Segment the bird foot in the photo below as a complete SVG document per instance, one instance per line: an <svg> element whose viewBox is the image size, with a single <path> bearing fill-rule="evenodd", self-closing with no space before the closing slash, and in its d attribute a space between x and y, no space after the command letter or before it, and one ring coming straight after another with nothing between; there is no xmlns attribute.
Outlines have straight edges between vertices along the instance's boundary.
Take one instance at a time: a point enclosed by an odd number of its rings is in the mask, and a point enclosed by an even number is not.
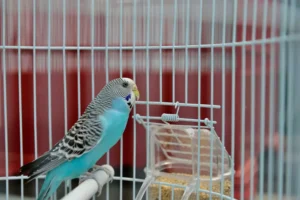
<svg viewBox="0 0 300 200"><path fill-rule="evenodd" d="M106 168L101 166L96 165L92 168L91 172L87 172L84 174L82 176L79 180L79 184L80 184L86 180L88 179L92 179L96 180L96 181L98 185L98 189L97 196L101 196L100 195L102 191L103 185L99 184L94 174L95 172L99 170L103 170L109 177L108 183L109 182L110 184L113 180L113 176L110 171Z"/></svg>
<svg viewBox="0 0 300 200"><path fill-rule="evenodd" d="M93 172L95 172L99 170L103 170L102 171L106 172L106 174L107 174L109 178L108 182L111 183L112 183L113 179L113 174L111 174L111 170L110 172L107 168L101 166L95 165L93 167Z"/></svg>
<svg viewBox="0 0 300 200"><path fill-rule="evenodd" d="M79 184L83 183L85 181L91 177L92 175L92 173L91 172L87 172L83 174L79 179Z"/></svg>

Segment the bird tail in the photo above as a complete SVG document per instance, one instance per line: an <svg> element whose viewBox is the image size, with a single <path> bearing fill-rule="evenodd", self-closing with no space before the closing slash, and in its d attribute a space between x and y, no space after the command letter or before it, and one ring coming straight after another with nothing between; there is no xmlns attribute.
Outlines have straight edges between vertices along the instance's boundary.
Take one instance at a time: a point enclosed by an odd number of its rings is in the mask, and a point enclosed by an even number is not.
<svg viewBox="0 0 300 200"><path fill-rule="evenodd" d="M62 181L61 179L60 179L56 176L50 171L46 176L45 180L43 184L39 194L37 200L46 200L52 196L52 195L57 189L60 185Z"/></svg>
<svg viewBox="0 0 300 200"><path fill-rule="evenodd" d="M48 155L46 154L33 161L22 166L20 169L19 175L28 175L29 177L26 182L27 183L33 180L40 175L41 175L46 171L44 170L40 170L39 172L39 167L43 166L48 157L47 157Z"/></svg>
<svg viewBox="0 0 300 200"><path fill-rule="evenodd" d="M40 175L46 174L55 168L60 165L65 161L63 157L53 156L48 152L43 155L35 160L22 166L20 169L19 175L26 175L29 177L28 178L26 182L27 183L38 177Z"/></svg>

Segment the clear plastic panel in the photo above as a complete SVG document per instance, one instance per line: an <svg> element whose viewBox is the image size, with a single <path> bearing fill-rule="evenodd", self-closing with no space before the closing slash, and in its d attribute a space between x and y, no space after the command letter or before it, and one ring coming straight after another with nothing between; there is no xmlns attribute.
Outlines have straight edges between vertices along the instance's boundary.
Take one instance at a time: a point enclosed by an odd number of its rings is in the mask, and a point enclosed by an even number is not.
<svg viewBox="0 0 300 200"><path fill-rule="evenodd" d="M210 131L209 128L200 130L199 135L197 129L190 126L181 125L161 124L156 123L150 125L150 164L149 169L145 169L147 175L155 177L155 183L149 184L149 188L148 199L194 199L196 196L195 191L197 180L200 180L200 189L199 191L200 199L204 199L209 198L211 194L214 200L220 198L222 175L224 175L223 190L223 194L229 196L230 196L231 186L230 177L232 172L231 163L231 159L225 148L224 151L224 173L222 174L222 150L224 147L219 138L214 131ZM200 137L200 167L198 164L198 137ZM198 176L198 166L200 170L200 176ZM212 193L209 192L211 185ZM212 173L210 173L210 169L212 169ZM175 186L171 187L173 183ZM212 163L210 164L211 159Z"/></svg>
<svg viewBox="0 0 300 200"><path fill-rule="evenodd" d="M191 175L193 178L197 178L198 145L198 130L187 126L163 124L159 125L151 125L150 129L151 135L151 153L152 151L151 160L151 168L165 175L174 173ZM201 129L200 132L200 176L210 176L210 166L212 166L212 181L220 179L222 168L222 150L224 147L216 134L207 129ZM227 151L224 148L224 174L227 175L231 173L230 158ZM210 177L206 178L202 177L201 180L210 180ZM211 156L213 162L210 164Z"/></svg>

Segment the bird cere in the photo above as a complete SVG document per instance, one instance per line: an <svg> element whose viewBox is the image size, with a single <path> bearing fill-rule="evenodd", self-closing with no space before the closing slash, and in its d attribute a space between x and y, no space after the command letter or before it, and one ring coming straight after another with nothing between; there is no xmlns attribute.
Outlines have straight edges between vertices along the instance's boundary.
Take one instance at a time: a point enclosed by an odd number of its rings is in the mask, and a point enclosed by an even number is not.
<svg viewBox="0 0 300 200"><path fill-rule="evenodd" d="M28 175L28 182L36 178L40 175L46 174L45 180L38 196L38 200L46 200L55 192L62 182L68 180L80 177L81 175L85 175L85 178L80 180L80 183L88 178L94 178L92 173L87 172L90 169L101 169L105 171L105 169L95 165L98 160L112 147L116 144L121 137L126 127L131 109L138 100L140 96L138 88L135 82L129 78L117 78L107 83L87 107L84 112L74 125L69 130L65 136L51 149L35 160L20 167L20 174L24 175ZM101 187L99 187L98 195L101 195ZM114 178L110 177L111 181Z"/></svg>

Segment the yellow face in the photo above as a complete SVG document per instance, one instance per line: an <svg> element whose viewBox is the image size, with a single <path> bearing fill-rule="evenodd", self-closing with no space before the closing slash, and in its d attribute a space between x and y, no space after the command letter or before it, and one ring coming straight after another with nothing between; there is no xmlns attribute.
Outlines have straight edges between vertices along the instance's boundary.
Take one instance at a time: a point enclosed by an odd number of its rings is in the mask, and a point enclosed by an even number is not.
<svg viewBox="0 0 300 200"><path fill-rule="evenodd" d="M139 91L135 83L132 90L135 96L135 99L138 100L140 96Z"/></svg>

